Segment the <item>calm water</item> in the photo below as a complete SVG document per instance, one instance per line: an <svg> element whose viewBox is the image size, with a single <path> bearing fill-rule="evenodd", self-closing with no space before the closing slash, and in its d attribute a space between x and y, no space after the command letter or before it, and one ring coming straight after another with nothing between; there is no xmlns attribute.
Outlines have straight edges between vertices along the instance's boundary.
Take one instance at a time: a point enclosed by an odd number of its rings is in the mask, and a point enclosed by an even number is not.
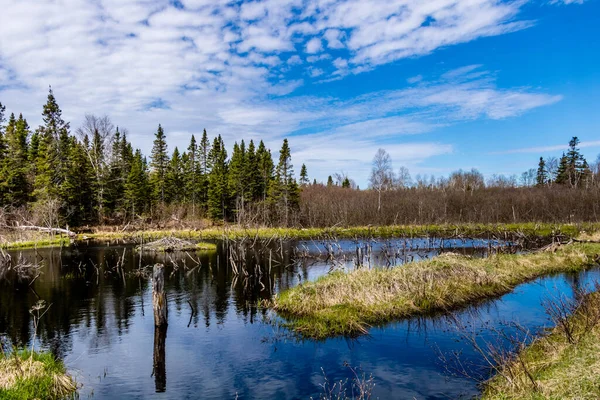
<svg viewBox="0 0 600 400"><path fill-rule="evenodd" d="M49 349L62 357L78 381L83 384L80 398L111 399L134 399L150 397L169 399L199 398L226 399L306 399L319 396L324 370L331 381L350 378L352 373L344 364L360 368L375 378L374 396L384 399L397 398L440 399L470 397L477 394L476 382L448 374L439 356L461 350L465 361L478 364L481 358L460 337L455 325L443 317L405 321L371 329L370 335L355 340L340 338L319 342L298 340L270 322L273 316L255 307L258 301L284 289L326 273L332 268L355 268L359 254L363 265L394 263L433 256L441 251L442 243L423 240L357 244L351 241L329 245L314 242L290 243L271 243L231 254L221 242L216 252L162 255L145 254L140 258L132 246L91 244L63 250L49 249L22 252L22 258L43 262L42 274L30 286L13 278L0 284L0 335L20 345L29 344L33 336L32 322L28 309L40 298L52 304L40 325L38 346ZM551 292L571 293L572 288L600 278L597 270L574 276L556 276L521 285L514 293L458 313L458 319L485 335L493 328L503 328L506 321L516 321L535 332L549 325L540 302ZM151 283L139 269L162 261L166 266L169 318L164 351L165 367L153 370L155 333L151 301ZM448 241L443 244L444 250L482 256L501 244L482 241ZM232 277L231 257L237 266L245 265L249 276Z"/></svg>

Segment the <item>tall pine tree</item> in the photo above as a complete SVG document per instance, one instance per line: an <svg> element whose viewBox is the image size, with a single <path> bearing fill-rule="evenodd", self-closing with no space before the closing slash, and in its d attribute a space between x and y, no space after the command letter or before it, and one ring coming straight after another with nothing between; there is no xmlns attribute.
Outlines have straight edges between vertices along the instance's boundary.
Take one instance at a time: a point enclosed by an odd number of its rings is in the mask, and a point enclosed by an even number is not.
<svg viewBox="0 0 600 400"><path fill-rule="evenodd" d="M167 150L166 136L165 135L162 126L159 124L153 145L151 156L151 171L150 182L153 189L154 198L162 204L164 205L166 197L165 198L166 186L166 177L169 161Z"/></svg>

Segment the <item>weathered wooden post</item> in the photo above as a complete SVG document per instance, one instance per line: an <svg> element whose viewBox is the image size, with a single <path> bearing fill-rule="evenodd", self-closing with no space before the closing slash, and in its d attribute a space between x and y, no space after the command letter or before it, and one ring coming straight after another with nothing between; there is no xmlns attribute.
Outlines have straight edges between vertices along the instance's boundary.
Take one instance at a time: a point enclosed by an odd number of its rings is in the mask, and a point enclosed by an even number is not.
<svg viewBox="0 0 600 400"><path fill-rule="evenodd" d="M154 321L156 327L167 326L168 322L167 321L168 312L167 301L164 285L164 264L155 264L153 268L153 299Z"/></svg>
<svg viewBox="0 0 600 400"><path fill-rule="evenodd" d="M155 392L166 392L166 358L165 354L166 346L167 320L168 313L167 300L164 285L164 264L155 264L153 268L153 304L155 328L154 337L153 368L153 373L155 380Z"/></svg>

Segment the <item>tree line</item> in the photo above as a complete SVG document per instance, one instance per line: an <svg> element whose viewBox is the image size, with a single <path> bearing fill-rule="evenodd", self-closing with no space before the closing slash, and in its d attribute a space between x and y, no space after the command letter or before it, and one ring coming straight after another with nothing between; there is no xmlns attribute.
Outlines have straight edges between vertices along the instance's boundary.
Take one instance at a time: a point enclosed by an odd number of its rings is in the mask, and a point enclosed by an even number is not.
<svg viewBox="0 0 600 400"><path fill-rule="evenodd" d="M171 221L189 223L207 218L216 222L231 222L246 225L289 226L315 226L411 223L498 222L541 221L566 222L598 219L598 200L600 196L600 161L590 165L580 152L578 138L572 138L567 152L559 158L540 158L537 170L533 167L519 176L493 175L487 179L476 169L456 171L445 177L418 175L413 178L405 166L394 172L390 155L380 148L374 157L368 190L361 190L352 178L343 172L330 175L326 183L310 182L306 166L302 165L296 181L288 140L284 139L278 155L274 157L263 141L235 142L230 156L221 135L209 139L206 129L198 140L192 135L187 149L169 149L164 129L158 125L149 160L129 142L127 130L114 126L109 117L86 115L82 125L72 134L51 89L42 111L42 125L33 130L22 115L5 117L5 107L0 103L0 225L28 222L46 226L77 226L130 223L139 221L162 224Z"/></svg>
<svg viewBox="0 0 600 400"><path fill-rule="evenodd" d="M43 124L33 131L22 115L5 117L6 108L0 102L0 207L43 225L56 226L65 224L76 226L124 222L146 217L157 219L184 214L193 218L208 217L216 221L286 225L290 224L298 208L300 188L295 178L288 141L284 140L276 162L262 140L256 146L254 141L235 143L230 158L220 135L210 140L205 129L199 142L193 135L186 150L180 151L177 147L170 153L162 125L158 126L149 160L127 140L127 131L114 126L108 117L86 116L82 126L72 135L69 123L63 120L61 110L51 89L42 113ZM302 175L306 179L306 168L303 164Z"/></svg>

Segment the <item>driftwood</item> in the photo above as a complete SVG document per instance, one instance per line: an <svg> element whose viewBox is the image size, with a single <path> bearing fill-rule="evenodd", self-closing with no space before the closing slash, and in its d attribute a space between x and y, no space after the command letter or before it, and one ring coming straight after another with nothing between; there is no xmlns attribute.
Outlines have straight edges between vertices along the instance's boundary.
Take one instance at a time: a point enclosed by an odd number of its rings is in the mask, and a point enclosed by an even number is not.
<svg viewBox="0 0 600 400"><path fill-rule="evenodd" d="M76 233L67 229L46 227L36 226L26 226L18 225L14 227L15 229L24 230L32 230L49 233L54 233L65 234L71 237L77 236L76 235Z"/></svg>

